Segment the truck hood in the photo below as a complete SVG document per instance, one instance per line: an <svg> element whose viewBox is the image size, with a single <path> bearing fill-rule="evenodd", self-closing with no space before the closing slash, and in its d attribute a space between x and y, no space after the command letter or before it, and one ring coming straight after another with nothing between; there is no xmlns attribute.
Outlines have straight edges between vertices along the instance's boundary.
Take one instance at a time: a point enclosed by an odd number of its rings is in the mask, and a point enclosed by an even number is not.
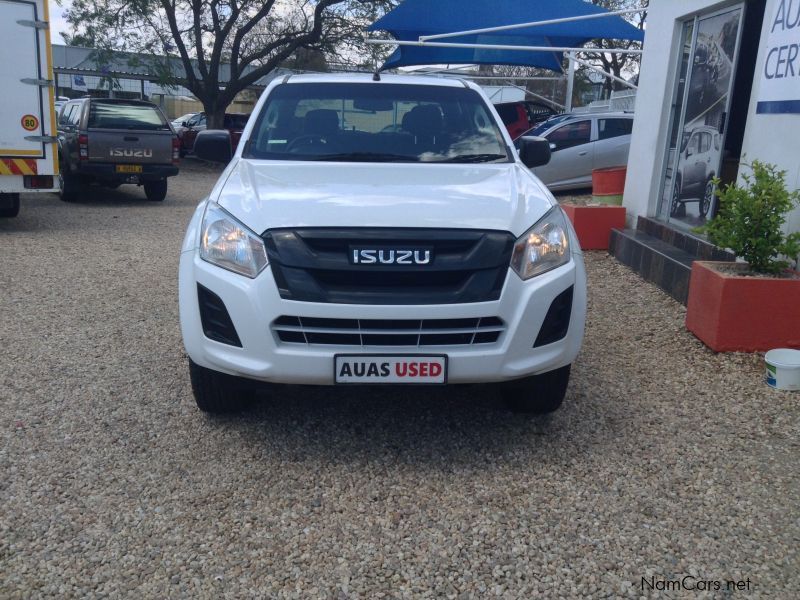
<svg viewBox="0 0 800 600"><path fill-rule="evenodd" d="M228 167L209 196L259 235L267 229L287 227L406 227L486 229L508 231L519 237L556 203L549 191L522 165L515 163L466 165L448 164L286 162L240 159Z"/></svg>

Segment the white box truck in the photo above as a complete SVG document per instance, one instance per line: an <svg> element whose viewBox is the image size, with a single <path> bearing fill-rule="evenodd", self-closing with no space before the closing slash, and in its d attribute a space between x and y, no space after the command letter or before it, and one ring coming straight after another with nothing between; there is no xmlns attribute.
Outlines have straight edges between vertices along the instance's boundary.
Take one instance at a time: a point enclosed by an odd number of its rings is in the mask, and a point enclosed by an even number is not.
<svg viewBox="0 0 800 600"><path fill-rule="evenodd" d="M59 190L58 173L56 119L54 104L55 91L50 40L48 6L46 0L0 0L0 39L8 52L7 57L0 65L0 89L4 93L0 106L0 217L15 217L19 211L19 196L21 192L55 192Z"/></svg>

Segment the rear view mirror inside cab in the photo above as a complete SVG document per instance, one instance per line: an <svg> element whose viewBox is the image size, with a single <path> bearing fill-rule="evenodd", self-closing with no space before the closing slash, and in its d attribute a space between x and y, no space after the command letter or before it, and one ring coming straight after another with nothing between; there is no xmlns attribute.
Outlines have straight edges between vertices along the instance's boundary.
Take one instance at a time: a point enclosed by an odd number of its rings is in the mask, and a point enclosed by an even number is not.
<svg viewBox="0 0 800 600"><path fill-rule="evenodd" d="M354 109L372 112L381 112L394 110L394 104L391 99L375 98L354 98L353 105Z"/></svg>

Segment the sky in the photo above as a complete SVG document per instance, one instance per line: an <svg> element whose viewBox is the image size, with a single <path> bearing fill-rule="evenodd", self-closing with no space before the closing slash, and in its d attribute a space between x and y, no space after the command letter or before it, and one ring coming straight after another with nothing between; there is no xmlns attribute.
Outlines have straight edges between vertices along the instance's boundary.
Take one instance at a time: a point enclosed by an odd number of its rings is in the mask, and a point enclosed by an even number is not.
<svg viewBox="0 0 800 600"><path fill-rule="evenodd" d="M68 26L63 17L64 8L60 6L53 0L47 0L49 3L51 42L57 44L63 44L64 41L60 34L63 32L68 32L69 30ZM68 7L70 3L70 0L64 0L62 3L64 7Z"/></svg>

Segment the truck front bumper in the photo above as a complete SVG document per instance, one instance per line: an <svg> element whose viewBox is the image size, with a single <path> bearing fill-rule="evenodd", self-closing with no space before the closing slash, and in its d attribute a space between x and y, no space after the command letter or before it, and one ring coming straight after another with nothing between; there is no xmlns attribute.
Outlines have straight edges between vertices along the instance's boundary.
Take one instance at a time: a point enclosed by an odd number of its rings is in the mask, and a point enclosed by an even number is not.
<svg viewBox="0 0 800 600"><path fill-rule="evenodd" d="M301 302L282 299L269 266L255 280L243 277L203 261L196 248L182 252L179 270L180 321L185 348L192 360L201 366L217 371L262 381L297 384L333 384L335 354L413 354L448 355L447 383L472 383L506 381L553 370L571 364L578 354L583 337L586 307L586 280L582 255L576 251L568 264L524 282L510 270L499 301L440 305L363 305ZM392 320L469 319L496 317L503 322L503 330L496 342L477 344L391 346L350 344L286 343L277 336L275 320L288 317L353 320L374 319ZM210 339L204 333L198 298L198 284L218 296L228 313L241 343L241 348ZM572 287L572 302L566 335L554 342L534 347L553 301Z"/></svg>

